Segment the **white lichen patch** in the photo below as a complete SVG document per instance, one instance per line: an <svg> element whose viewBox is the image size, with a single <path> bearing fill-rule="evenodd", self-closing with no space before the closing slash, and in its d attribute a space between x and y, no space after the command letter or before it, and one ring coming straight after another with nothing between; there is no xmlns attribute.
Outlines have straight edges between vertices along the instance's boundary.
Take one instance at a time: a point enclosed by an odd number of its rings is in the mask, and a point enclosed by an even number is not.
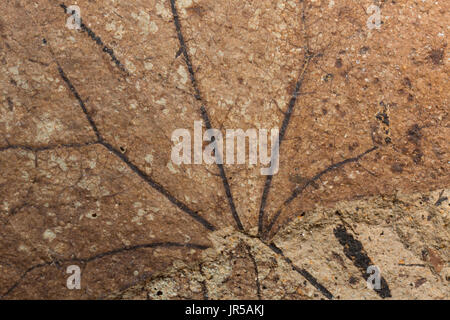
<svg viewBox="0 0 450 320"><path fill-rule="evenodd" d="M133 205L134 208L138 208L142 207L142 203L140 202L137 202L133 203Z"/></svg>
<svg viewBox="0 0 450 320"><path fill-rule="evenodd" d="M56 163L62 171L66 172L68 169L67 165L64 159L56 156L55 154L52 154L50 158L50 160Z"/></svg>
<svg viewBox="0 0 450 320"><path fill-rule="evenodd" d="M138 14L134 13L131 14L133 18L137 20L138 24L138 26L141 30L141 34L145 35L145 36L150 34L155 34L158 30L159 29L157 25L154 21L151 21L150 16L145 11L141 10Z"/></svg>
<svg viewBox="0 0 450 320"><path fill-rule="evenodd" d="M101 182L101 178L98 176L85 176L78 182L77 186L81 188L92 192L97 191L99 191L99 186Z"/></svg>
<svg viewBox="0 0 450 320"><path fill-rule="evenodd" d="M36 124L36 133L35 135L38 142L47 143L51 140L52 135L53 135L57 132L62 130L62 126L60 121L57 119L50 119L50 115L44 115L43 119Z"/></svg>
<svg viewBox="0 0 450 320"><path fill-rule="evenodd" d="M151 164L152 164L153 160L153 155L151 154L147 154L144 159L146 163Z"/></svg>
<svg viewBox="0 0 450 320"><path fill-rule="evenodd" d="M25 245L24 244L20 244L18 248L18 251L25 252L29 252L29 248Z"/></svg>
<svg viewBox="0 0 450 320"><path fill-rule="evenodd" d="M181 83L186 84L188 80L188 75L186 70L185 67L180 65L177 70L177 72L180 77L180 79Z"/></svg>
<svg viewBox="0 0 450 320"><path fill-rule="evenodd" d="M52 230L48 229L43 233L43 238L48 241L50 242L54 240L56 237L56 235Z"/></svg>
<svg viewBox="0 0 450 320"><path fill-rule="evenodd" d="M107 31L114 32L114 38L119 40L123 38L123 35L125 32L123 25L119 24L117 27L115 23L116 22L106 23L105 27Z"/></svg>
<svg viewBox="0 0 450 320"><path fill-rule="evenodd" d="M157 104L160 105L166 105L166 101L167 102L165 98L162 98L154 102Z"/></svg>
<svg viewBox="0 0 450 320"><path fill-rule="evenodd" d="M252 30L258 30L259 28L259 16L261 11L260 9L256 9L254 14L252 18L250 19L248 23L248 27Z"/></svg>
<svg viewBox="0 0 450 320"><path fill-rule="evenodd" d="M171 18L172 20L172 15L170 11L165 5L165 1L164 0L160 0L155 6L156 12L156 14L164 19L164 21L169 21Z"/></svg>
<svg viewBox="0 0 450 320"><path fill-rule="evenodd" d="M92 169L96 168L96 161L95 159L91 159L87 161L87 163L90 169Z"/></svg>
<svg viewBox="0 0 450 320"><path fill-rule="evenodd" d="M13 75L19 75L19 67L17 66L12 67L8 68L9 73L11 73Z"/></svg>
<svg viewBox="0 0 450 320"><path fill-rule="evenodd" d="M172 162L170 160L167 164L167 167L171 173L175 174L179 173L178 170L176 170L173 166Z"/></svg>
<svg viewBox="0 0 450 320"><path fill-rule="evenodd" d="M136 67L130 60L126 59L125 62L125 66L131 73L135 73L136 71Z"/></svg>
<svg viewBox="0 0 450 320"><path fill-rule="evenodd" d="M188 8L192 6L193 5L193 1L191 0L181 0L177 1L177 2L180 8Z"/></svg>
<svg viewBox="0 0 450 320"><path fill-rule="evenodd" d="M144 62L144 68L149 71L153 69L153 64L149 62L145 61L147 62Z"/></svg>

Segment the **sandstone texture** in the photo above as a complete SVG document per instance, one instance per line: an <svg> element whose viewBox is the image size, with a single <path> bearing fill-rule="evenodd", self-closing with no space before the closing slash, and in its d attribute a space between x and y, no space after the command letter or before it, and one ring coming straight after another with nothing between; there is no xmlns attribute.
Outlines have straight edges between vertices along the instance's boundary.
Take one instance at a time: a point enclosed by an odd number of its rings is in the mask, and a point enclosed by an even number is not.
<svg viewBox="0 0 450 320"><path fill-rule="evenodd" d="M0 299L449 299L450 264L449 235L450 208L449 35L450 5L448 1L265 0L255 1L169 0L101 1L9 0L0 2L0 256ZM279 172L272 176L260 175L261 164L174 164L171 158L172 134L177 129L193 130L194 121L203 121L204 129L280 129ZM81 267L81 289L69 290L67 266ZM381 273L381 289L369 289L367 267L376 266ZM67 26L74 14L73 4L80 8L81 22L77 30ZM380 13L380 23L374 26L376 10Z"/></svg>

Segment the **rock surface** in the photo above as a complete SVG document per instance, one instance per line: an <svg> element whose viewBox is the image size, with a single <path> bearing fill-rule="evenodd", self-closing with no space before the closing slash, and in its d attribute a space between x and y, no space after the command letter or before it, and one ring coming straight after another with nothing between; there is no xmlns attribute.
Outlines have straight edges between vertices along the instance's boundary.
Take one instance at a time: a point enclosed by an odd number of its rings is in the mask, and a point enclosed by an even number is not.
<svg viewBox="0 0 450 320"><path fill-rule="evenodd" d="M83 299L102 298L155 299L329 299L449 299L449 200L450 163L448 23L450 12L448 1L341 1L317 0L289 1L195 0L77 1L82 20L79 31L66 27L68 3L51 0L30 1L17 0L0 3L0 191L0 299ZM195 120L217 129L279 129L282 133L279 172L271 178L260 174L261 165L174 164L171 159L172 133L182 127L192 132ZM67 289L67 266L81 267L81 290ZM377 266L381 272L381 290L367 288L367 267ZM371 4L381 9L381 25L376 29L369 26Z"/></svg>

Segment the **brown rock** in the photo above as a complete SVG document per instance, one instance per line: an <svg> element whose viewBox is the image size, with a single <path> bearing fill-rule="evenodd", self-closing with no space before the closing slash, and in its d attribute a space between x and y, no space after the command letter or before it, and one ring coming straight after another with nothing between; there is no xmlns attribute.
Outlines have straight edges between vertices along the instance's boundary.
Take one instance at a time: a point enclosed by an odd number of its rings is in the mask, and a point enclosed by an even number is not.
<svg viewBox="0 0 450 320"><path fill-rule="evenodd" d="M0 45L0 299L81 299L104 298L166 299L253 299L388 298L386 294L367 289L365 269L370 262L379 265L393 299L448 298L448 242L449 132L448 102L449 98L447 28L448 2L383 2L381 29L368 29L366 8L374 1L272 1L227 1L195 0L77 1L83 19L79 30L68 29L66 7L55 0L28 1L1 1ZM260 174L261 165L174 164L171 159L172 133L178 129L191 129L197 120L220 130L281 128L280 171L270 179ZM81 268L81 290L67 289L67 267L75 265ZM425 247L426 261L420 261ZM417 285L419 276L427 281Z"/></svg>

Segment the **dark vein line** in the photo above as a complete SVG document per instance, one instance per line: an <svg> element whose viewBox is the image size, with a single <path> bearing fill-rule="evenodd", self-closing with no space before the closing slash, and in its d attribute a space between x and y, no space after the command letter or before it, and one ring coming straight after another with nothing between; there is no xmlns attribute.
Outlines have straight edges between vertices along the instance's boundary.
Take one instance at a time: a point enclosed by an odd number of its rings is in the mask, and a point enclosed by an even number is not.
<svg viewBox="0 0 450 320"><path fill-rule="evenodd" d="M103 138L100 133L94 121L88 112L84 102L81 98L78 92L73 85L66 75L61 66L57 63L58 67L58 71L61 77L69 88L72 93L77 100L85 115L86 119L87 119L99 142L103 141Z"/></svg>
<svg viewBox="0 0 450 320"><path fill-rule="evenodd" d="M288 199L283 203L283 207L278 210L264 233L264 236L267 236L272 229L275 223L278 219L282 212L283 208L287 207L295 198L302 194L305 189L310 185L317 181L324 175L345 165L349 163L357 162L365 156L370 153L378 149L379 148L375 146L354 157L346 159L340 162L331 165L322 171L317 174L300 187L296 187Z"/></svg>
<svg viewBox="0 0 450 320"><path fill-rule="evenodd" d="M203 277L203 281L201 281L201 283L203 298L205 300L209 300L209 294L207 285L206 280L206 278L203 269L203 265L201 262L199 266L199 271L202 277Z"/></svg>
<svg viewBox="0 0 450 320"><path fill-rule="evenodd" d="M108 143L102 140L101 144L107 149L113 153L119 158L134 172L151 186L151 187L159 192L167 198L168 200L201 224L207 229L211 231L215 231L216 229L209 221L199 215L185 204L176 198L168 191L161 185L155 181L145 173L129 160L127 156L118 150Z"/></svg>
<svg viewBox="0 0 450 320"><path fill-rule="evenodd" d="M398 266L411 267L426 267L426 265L424 264L405 264L399 263Z"/></svg>
<svg viewBox="0 0 450 320"><path fill-rule="evenodd" d="M209 116L202 100L195 76L195 75L191 60L189 56L185 42L184 37L181 30L181 25L178 14L176 6L176 0L171 0L171 7L178 39L180 44L180 50L182 51L184 58L186 64L189 72L191 82L194 89L194 96L197 101L201 102L202 105L200 109L201 114L207 130L212 128ZM223 164L217 163L220 161L216 161L218 167L220 172L221 179L223 184L228 201L231 212L239 230L243 231L244 229L236 209L230 187Z"/></svg>
<svg viewBox="0 0 450 320"><path fill-rule="evenodd" d="M302 70L300 74L288 105L287 111L284 113L284 117L279 135L279 148L280 148L288 127L292 114L294 108L302 86L305 76L305 72L311 58L312 58L307 51L303 65ZM273 175L268 175L266 179L261 200L259 212L258 225L258 233L261 237L264 231L264 212L273 177Z"/></svg>
<svg viewBox="0 0 450 320"><path fill-rule="evenodd" d="M202 245L198 244L170 242L158 242L154 243L141 244L132 246L127 246L109 251L98 254L90 257L84 258L78 258L58 260L37 264L27 269L13 285L2 295L0 295L0 299L2 299L11 293L15 289L19 286L23 279L31 272L37 269L48 266L55 265L59 265L63 263L88 263L109 256L114 255L125 252L148 248L191 248L201 250L205 250L209 248L209 246Z"/></svg>
<svg viewBox="0 0 450 320"><path fill-rule="evenodd" d="M333 299L333 296L330 291L327 290L323 285L319 283L317 279L304 269L300 268L295 265L294 264L290 258L286 257L281 249L277 247L274 243L272 243L268 245L273 251L283 257L286 262L292 267L292 269L299 273L301 275L317 289L327 298L329 299Z"/></svg>
<svg viewBox="0 0 450 320"><path fill-rule="evenodd" d="M365 251L363 246L361 242L353 237L351 233L347 232L346 228L342 225L338 225L333 231L335 236L339 242L343 247L344 253L348 259L350 259L353 263L360 271L362 273L362 277L367 281L371 275L367 271L368 267L374 265L374 264ZM384 277L381 277L380 281L381 289L372 289L382 298L392 297L389 287Z"/></svg>
<svg viewBox="0 0 450 320"><path fill-rule="evenodd" d="M448 197L447 196L443 196L444 192L444 190L442 190L439 195L437 202L436 200L435 206L440 206L443 202L448 200Z"/></svg>
<svg viewBox="0 0 450 320"><path fill-rule="evenodd" d="M119 60L116 56L113 49L104 44L100 37L95 34L90 28L83 23L81 18L81 22L80 26L83 31L87 33L92 40L96 42L96 44L100 46L101 47L103 52L107 53L118 68L122 71L128 74L129 74L128 70L125 67ZM67 14L67 6L63 3L59 5L61 6Z"/></svg>
<svg viewBox="0 0 450 320"><path fill-rule="evenodd" d="M26 276L29 273L36 269L50 265L52 263L41 263L43 264L38 264L33 266L26 270L14 284L2 295L0 295L0 299L2 299L8 295L15 289L18 287L21 282Z"/></svg>
<svg viewBox="0 0 450 320"><path fill-rule="evenodd" d="M177 199L162 186L146 174L128 159L128 157L103 139L93 119L88 112L84 103L76 89L68 78L59 64L58 65L58 70L60 75L67 85L72 93L78 101L78 102L98 139L98 143L102 145L114 154L126 164L129 168L156 190L166 197L169 201L175 205L209 230L214 232L215 227L204 218L199 215L182 202Z"/></svg>
<svg viewBox="0 0 450 320"><path fill-rule="evenodd" d="M98 254L88 258L77 258L73 259L63 260L60 262L76 262L87 263L109 256L117 254L124 252L134 251L135 250L149 248L190 248L194 249L205 250L209 248L209 246L202 245L198 244L187 243L167 242L159 242L155 243L141 244L132 246L128 246L113 250Z"/></svg>
<svg viewBox="0 0 450 320"><path fill-rule="evenodd" d="M55 144L43 146L39 146L15 145L9 145L2 147L0 147L0 153L1 151L12 150L25 150L33 152L37 152L57 149L60 148L79 148L92 145L99 144L99 142L97 141L89 141L91 142L79 143Z"/></svg>
<svg viewBox="0 0 450 320"><path fill-rule="evenodd" d="M255 280L256 284L257 294L259 300L262 300L261 292L261 288L259 278L259 272L257 264L255 258L252 253L251 250L250 246L247 244L246 245L246 249L251 260L252 261L255 273Z"/></svg>

